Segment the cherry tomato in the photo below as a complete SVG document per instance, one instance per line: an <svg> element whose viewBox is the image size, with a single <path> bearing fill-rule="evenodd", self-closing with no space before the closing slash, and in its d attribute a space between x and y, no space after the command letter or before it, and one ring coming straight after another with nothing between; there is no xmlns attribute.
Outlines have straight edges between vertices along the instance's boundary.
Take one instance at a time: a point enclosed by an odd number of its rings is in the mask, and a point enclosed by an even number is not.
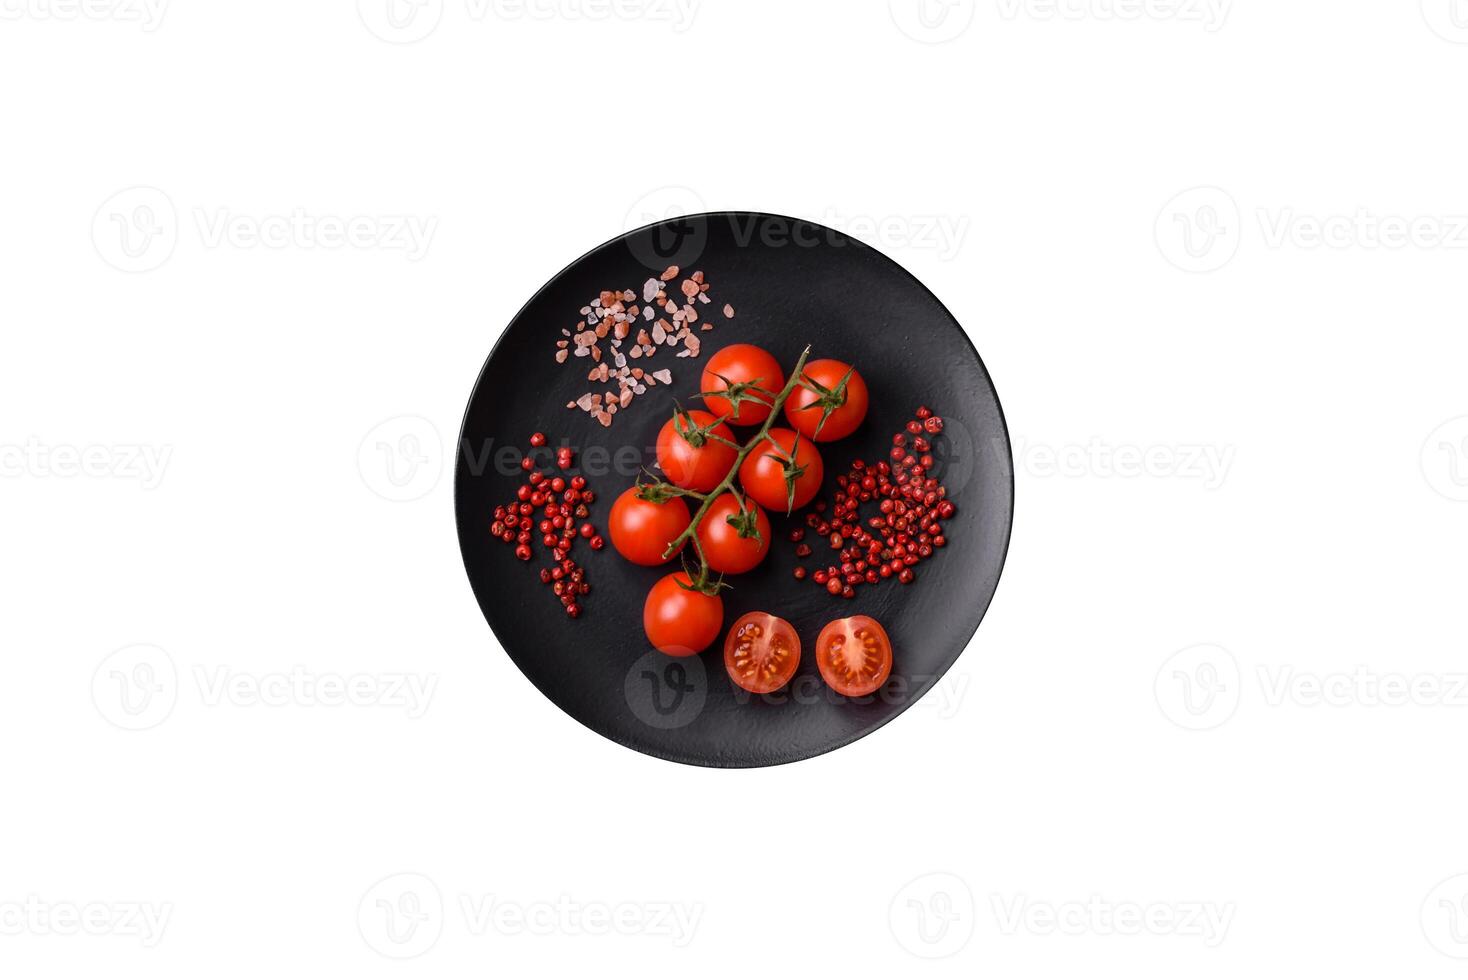
<svg viewBox="0 0 1468 980"><path fill-rule="evenodd" d="M808 362L801 376L819 386L825 394L798 385L784 404L785 417L792 427L806 437L819 442L834 441L850 435L864 420L868 408L869 396L866 382L850 365L836 360L825 359Z"/></svg>
<svg viewBox="0 0 1468 980"><path fill-rule="evenodd" d="M752 500L746 501L747 507L743 509L734 494L726 492L714 500L696 532L701 548L711 568L721 573L738 574L751 570L763 560L769 549L771 537L771 528L769 520L763 509Z"/></svg>
<svg viewBox="0 0 1468 980"><path fill-rule="evenodd" d="M702 410L690 410L666 422L657 437L656 450L658 464L668 481L681 488L704 492L712 491L729 472L737 455L735 448L712 438L716 435L732 442L734 438L732 430L720 422L707 432L702 431L717 421L716 416Z"/></svg>
<svg viewBox="0 0 1468 980"><path fill-rule="evenodd" d="M801 646L799 638L791 624L784 619L759 611L744 614L731 628L724 642L724 660L727 672L734 683L745 690L755 694L769 694L784 686L794 674L800 662Z"/></svg>
<svg viewBox="0 0 1468 980"><path fill-rule="evenodd" d="M747 495L766 508L783 513L802 507L816 495L823 478L823 465L819 451L810 440L784 428L771 428L768 435L779 447L778 451L767 439L749 453L741 466L739 477ZM793 500L786 480L786 468L789 456L794 454Z"/></svg>
<svg viewBox="0 0 1468 980"><path fill-rule="evenodd" d="M875 619L862 615L831 621L823 628L817 640L816 659L820 673L827 684L841 695L855 697L868 695L880 688L889 677L892 665L892 647L886 632Z"/></svg>
<svg viewBox="0 0 1468 980"><path fill-rule="evenodd" d="M778 362L771 354L761 348L748 344L733 344L718 351L707 361L702 375L701 390L705 392L728 391L731 385L744 396L737 407L730 398L717 395L704 396L704 403L710 411L736 425L759 425L770 415L770 406L785 384L785 378Z"/></svg>
<svg viewBox="0 0 1468 980"><path fill-rule="evenodd" d="M609 529L614 547L627 560L639 565L652 566L663 564L673 556L663 557L668 544L686 529L691 519L687 506L681 497L674 497L663 503L656 503L640 498L638 487L631 487L614 502L610 513Z"/></svg>
<svg viewBox="0 0 1468 980"><path fill-rule="evenodd" d="M723 620L723 604L720 596L689 589L690 580L684 572L666 575L656 583L648 594L643 611L643 624L648 640L660 651L671 656L689 656L704 650L717 639Z"/></svg>

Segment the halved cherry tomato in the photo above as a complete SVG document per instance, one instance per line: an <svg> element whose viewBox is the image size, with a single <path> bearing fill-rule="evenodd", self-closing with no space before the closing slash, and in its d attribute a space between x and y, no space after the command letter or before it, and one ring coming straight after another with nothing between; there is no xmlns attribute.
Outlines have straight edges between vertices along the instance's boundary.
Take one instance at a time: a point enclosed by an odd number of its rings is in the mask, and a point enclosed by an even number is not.
<svg viewBox="0 0 1468 980"><path fill-rule="evenodd" d="M643 617L644 628L648 639L658 650L671 656L690 656L704 650L717 639L723 620L722 597L690 589L690 578L682 571L663 576L651 589L645 602Z"/></svg>
<svg viewBox="0 0 1468 980"><path fill-rule="evenodd" d="M714 500L696 532L700 546L710 567L721 573L738 574L751 570L763 560L769 549L771 532L770 522L763 509L752 500L747 500L743 509L733 493L725 492Z"/></svg>
<svg viewBox="0 0 1468 980"><path fill-rule="evenodd" d="M855 697L868 695L880 688L890 675L892 664L892 647L886 632L876 620L863 615L833 621L824 627L817 640L816 657L818 669L827 684L841 695Z"/></svg>
<svg viewBox="0 0 1468 980"><path fill-rule="evenodd" d="M759 425L768 418L773 401L785 384L785 378L777 360L765 350L750 344L733 344L718 351L707 361L702 375L701 388L703 392L734 392L734 397L713 394L705 395L703 400L710 411L736 425Z"/></svg>
<svg viewBox="0 0 1468 980"><path fill-rule="evenodd" d="M771 428L768 434L769 438L749 452L741 466L739 477L747 495L766 508L783 513L802 507L813 499L823 480L823 463L819 452L811 441L789 429ZM792 478L787 486L787 472ZM793 464L789 461L793 453Z"/></svg>
<svg viewBox="0 0 1468 980"><path fill-rule="evenodd" d="M716 416L702 410L691 410L677 414L664 425L657 438L656 449L658 465L669 482L684 489L706 492L713 490L730 470L736 456L735 448L712 437L717 436L731 442L735 439L732 430L718 421Z"/></svg>
<svg viewBox="0 0 1468 980"><path fill-rule="evenodd" d="M799 637L789 622L776 616L757 611L744 614L732 627L726 637L724 647L724 660L727 672L734 683L745 690L755 694L769 694L784 686L794 674L800 662L801 648Z"/></svg>
<svg viewBox="0 0 1468 980"><path fill-rule="evenodd" d="M663 556L669 543L686 529L691 519L687 506L681 497L674 497L663 503L657 503L641 498L638 486L625 491L613 504L608 525L614 547L627 560L640 565L653 566L662 564L672 558Z"/></svg>
<svg viewBox="0 0 1468 980"><path fill-rule="evenodd" d="M824 359L808 362L801 376L818 387L820 391L813 391L803 386L796 387L784 404L785 416L791 426L805 436L818 442L834 441L850 435L862 422L867 412L869 397L867 386L862 376L849 365L837 360Z"/></svg>

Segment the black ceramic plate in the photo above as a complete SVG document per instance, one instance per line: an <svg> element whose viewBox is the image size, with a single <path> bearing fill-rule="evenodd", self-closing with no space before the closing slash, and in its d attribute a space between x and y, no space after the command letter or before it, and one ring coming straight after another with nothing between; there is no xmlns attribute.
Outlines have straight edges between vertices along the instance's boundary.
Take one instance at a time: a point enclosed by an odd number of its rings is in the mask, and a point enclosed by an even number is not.
<svg viewBox="0 0 1468 980"><path fill-rule="evenodd" d="M970 340L942 304L904 269L872 248L815 223L756 213L729 212L685 217L642 228L598 247L568 266L527 303L494 347L469 402L459 448L455 490L459 538L469 580L487 621L517 666L552 701L587 727L630 748L669 760L705 766L748 767L788 763L838 748L879 728L911 705L942 677L974 634L997 587L1012 525L1013 477L1009 441L995 389ZM808 343L814 358L833 357L855 364L868 382L872 405L864 424L848 439L821 445L828 478L822 497L854 458L885 459L894 433L924 404L945 418L945 432L935 441L936 469L958 511L944 527L948 545L918 566L913 585L887 580L847 601L791 574L797 560L785 535L800 519L775 515L775 542L765 563L724 592L726 627L750 609L774 612L793 623L805 647L800 669L788 689L766 697L749 696L730 683L717 646L694 658L669 658L649 648L640 623L644 599L652 584L677 565L647 569L625 563L610 546L596 554L580 543L574 552L592 586L580 618L571 621L536 573L550 561L537 536L534 561L524 564L488 532L494 507L510 498L522 479L518 452L535 430L572 445L597 497L591 520L604 531L611 503L654 458L652 448L675 398L693 404L703 364L714 351L736 341L765 346L789 369ZM670 264L706 272L713 304L698 307L717 327L701 334L702 357L678 359L665 348L647 366L672 370L673 385L651 388L607 427L565 404L587 391L588 357L555 363L555 342L579 320L578 310L603 289L636 289ZM853 701L839 697L822 684L812 656L815 637L827 621L860 612L883 623L895 646L893 677L877 695ZM835 553L818 540L807 567L821 568ZM737 310L732 321L720 313L725 302Z"/></svg>

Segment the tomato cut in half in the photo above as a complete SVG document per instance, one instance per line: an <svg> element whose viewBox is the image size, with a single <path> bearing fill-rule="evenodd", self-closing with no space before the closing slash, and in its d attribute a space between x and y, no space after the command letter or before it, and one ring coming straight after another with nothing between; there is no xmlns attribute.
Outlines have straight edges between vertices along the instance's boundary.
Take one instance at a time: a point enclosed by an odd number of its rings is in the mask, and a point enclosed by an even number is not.
<svg viewBox="0 0 1468 980"><path fill-rule="evenodd" d="M885 683L890 674L893 660L890 639L881 625L869 616L859 615L830 622L822 630L817 640L816 659L818 668L825 682L843 696L858 697L873 693Z"/></svg>
<svg viewBox="0 0 1468 980"><path fill-rule="evenodd" d="M724 647L724 662L731 680L742 689L754 694L767 694L776 691L788 683L798 667L801 655L800 639L791 624L784 619L756 610L746 614L736 621L726 637Z"/></svg>
<svg viewBox="0 0 1468 980"><path fill-rule="evenodd" d="M664 576L651 589L645 602L643 614L644 630L649 641L661 652L676 657L690 656L704 650L716 640L723 623L723 605L721 596L692 589L689 577L684 573L678 572Z"/></svg>

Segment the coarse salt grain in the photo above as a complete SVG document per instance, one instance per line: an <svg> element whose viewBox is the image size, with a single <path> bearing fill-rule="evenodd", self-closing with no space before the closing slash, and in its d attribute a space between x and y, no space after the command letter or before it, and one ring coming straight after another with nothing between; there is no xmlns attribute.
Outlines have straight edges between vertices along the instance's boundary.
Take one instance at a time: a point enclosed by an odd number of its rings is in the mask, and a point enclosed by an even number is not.
<svg viewBox="0 0 1468 980"><path fill-rule="evenodd" d="M578 311L583 319L574 329L559 328L562 339L557 341L556 362L565 363L571 356L590 357L595 364L587 374L587 382L617 386L614 391L585 393L567 404L567 409L580 409L608 427L616 413L629 407L634 398L657 384L672 385L672 372L666 368L653 371L629 366L628 360L651 358L661 346L675 348L675 358L698 357L701 344L690 325L701 319L692 302L709 303L709 285L700 269L678 283L681 303L670 297L667 284L679 279L680 267L670 266L657 278L648 277L639 289L601 290L596 297ZM638 322L649 324L630 340L632 326ZM713 325L705 320L700 327L705 332ZM732 307L726 307L726 316L732 316ZM610 345L604 351L602 340Z"/></svg>

